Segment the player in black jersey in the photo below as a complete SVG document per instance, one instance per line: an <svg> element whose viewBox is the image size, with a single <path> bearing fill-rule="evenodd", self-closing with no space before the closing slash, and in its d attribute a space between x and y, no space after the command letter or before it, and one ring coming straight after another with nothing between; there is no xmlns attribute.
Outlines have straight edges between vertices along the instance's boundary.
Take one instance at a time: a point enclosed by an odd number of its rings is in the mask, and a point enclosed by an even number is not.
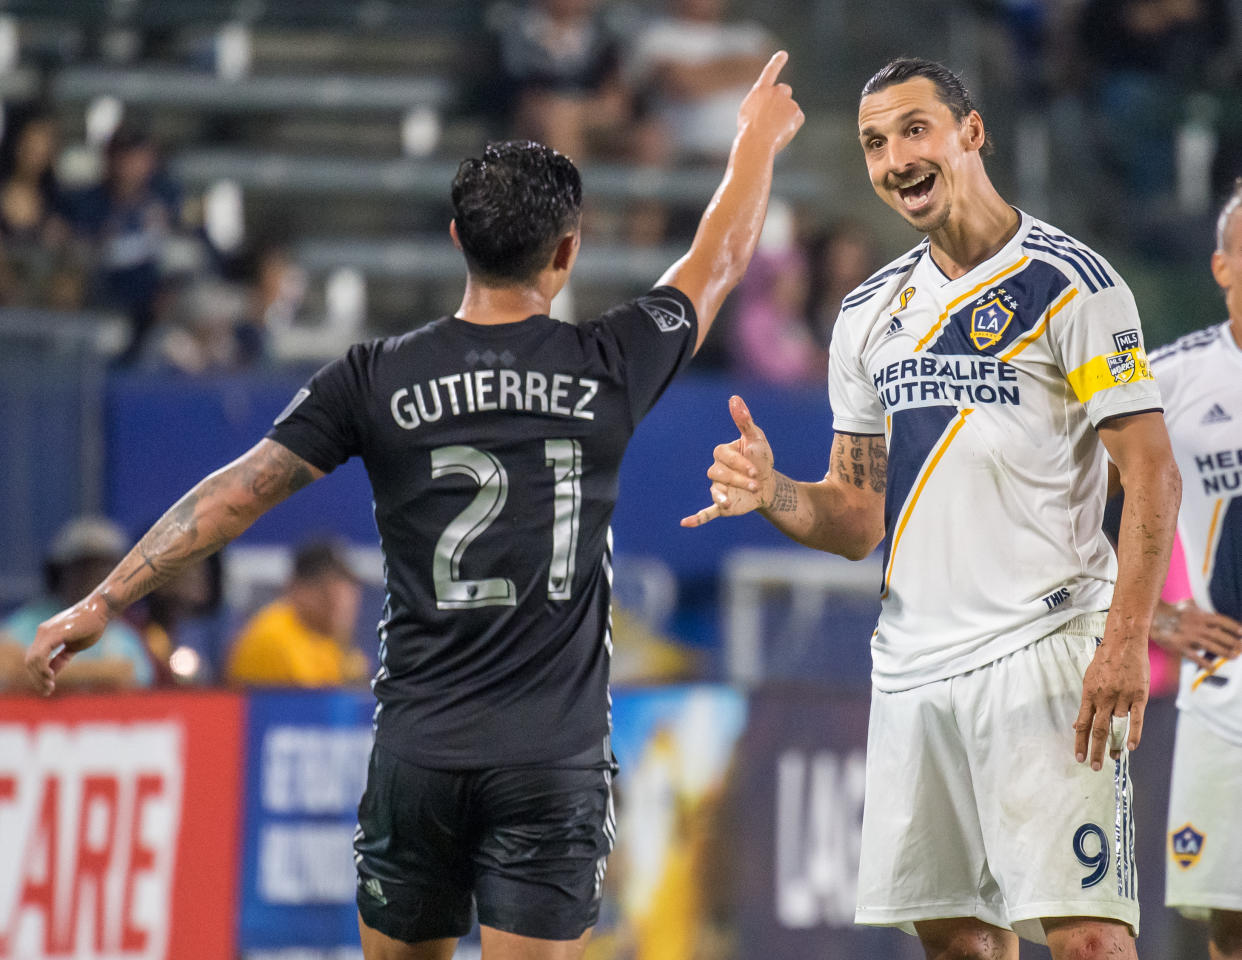
<svg viewBox="0 0 1242 960"><path fill-rule="evenodd" d="M227 543L284 498L356 454L368 469L386 564L387 600L381 622L375 744L355 842L362 946L367 960L448 960L477 908L486 960L568 960L580 957L597 916L604 863L612 843L609 683L610 525L622 455L635 426L702 342L724 298L745 272L764 219L775 157L804 122L788 86L775 81L787 57L781 51L768 63L738 111L738 131L723 180L705 212L689 252L669 269L654 290L576 327L549 318L550 301L569 279L579 247L580 178L570 160L538 143L497 143L461 165L453 185L452 240L465 256L469 274L461 309L402 336L357 345L313 376L255 448L189 490L87 599L42 624L26 662L35 686L50 694L58 670L96 640L111 617L192 562Z"/></svg>

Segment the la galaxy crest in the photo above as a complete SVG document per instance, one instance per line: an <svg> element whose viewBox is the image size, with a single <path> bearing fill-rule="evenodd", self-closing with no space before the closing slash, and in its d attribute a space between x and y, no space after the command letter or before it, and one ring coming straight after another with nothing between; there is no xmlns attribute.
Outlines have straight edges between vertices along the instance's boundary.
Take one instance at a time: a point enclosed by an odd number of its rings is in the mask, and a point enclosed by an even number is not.
<svg viewBox="0 0 1242 960"><path fill-rule="evenodd" d="M969 336L976 349L982 351L997 344L1012 320L1018 308L1017 302L1004 287L989 290L976 300L970 316L970 325Z"/></svg>
<svg viewBox="0 0 1242 960"><path fill-rule="evenodd" d="M1186 823L1176 831L1170 833L1170 849L1172 858L1181 870L1189 869L1197 864L1201 856L1205 839L1205 835L1195 829L1190 823Z"/></svg>

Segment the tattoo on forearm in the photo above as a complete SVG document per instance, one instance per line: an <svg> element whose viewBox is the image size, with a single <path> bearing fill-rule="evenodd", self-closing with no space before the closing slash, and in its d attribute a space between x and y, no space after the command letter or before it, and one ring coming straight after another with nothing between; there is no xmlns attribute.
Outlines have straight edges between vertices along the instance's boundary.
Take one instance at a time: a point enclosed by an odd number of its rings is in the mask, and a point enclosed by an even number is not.
<svg viewBox="0 0 1242 960"><path fill-rule="evenodd" d="M148 531L101 592L104 601L114 613L176 576L191 564L214 553L246 528L258 515L315 479L306 462L279 444L269 442L236 463L204 479L176 503Z"/></svg>
<svg viewBox="0 0 1242 960"><path fill-rule="evenodd" d="M247 481L249 489L255 496L265 500L272 498L276 500L282 499L309 484L313 477L305 461L278 443L271 443L265 449L262 456L252 465L248 465Z"/></svg>
<svg viewBox="0 0 1242 960"><path fill-rule="evenodd" d="M771 512L783 513L796 511L798 499L796 483L781 474L777 474L772 500L767 509Z"/></svg>
<svg viewBox="0 0 1242 960"><path fill-rule="evenodd" d="M869 446L870 462L869 468L870 472L869 481L872 490L877 493L882 493L886 491L887 469L888 460L885 440L881 437L870 438Z"/></svg>

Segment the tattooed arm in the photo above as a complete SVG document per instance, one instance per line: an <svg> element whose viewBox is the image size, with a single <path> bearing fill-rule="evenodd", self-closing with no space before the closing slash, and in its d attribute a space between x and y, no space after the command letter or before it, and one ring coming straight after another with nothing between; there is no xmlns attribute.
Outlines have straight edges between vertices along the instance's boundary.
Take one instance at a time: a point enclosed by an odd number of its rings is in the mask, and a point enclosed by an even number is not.
<svg viewBox="0 0 1242 960"><path fill-rule="evenodd" d="M835 434L828 474L818 482L797 482L774 470L771 448L740 397L730 399L730 409L740 434L738 441L716 447L713 465L708 469L713 504L682 520L682 526L695 527L721 516L734 516L757 510L784 534L804 545L858 560L869 555L883 537L884 493L886 486L887 455L884 437Z"/></svg>
<svg viewBox="0 0 1242 960"><path fill-rule="evenodd" d="M35 687L45 695L53 692L57 673L72 660L75 654L95 643L112 617L198 560L213 553L245 531L262 514L324 473L276 442L264 439L236 461L204 478L167 511L95 590L80 602L41 624L26 657L26 669Z"/></svg>

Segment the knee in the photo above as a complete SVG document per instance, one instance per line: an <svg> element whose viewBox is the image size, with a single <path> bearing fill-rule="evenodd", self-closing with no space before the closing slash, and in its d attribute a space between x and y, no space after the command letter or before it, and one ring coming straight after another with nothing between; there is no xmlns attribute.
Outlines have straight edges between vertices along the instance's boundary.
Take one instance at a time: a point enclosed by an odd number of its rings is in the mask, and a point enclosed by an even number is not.
<svg viewBox="0 0 1242 960"><path fill-rule="evenodd" d="M970 918L960 920L920 922L916 926L927 960L1006 960L1017 957L1016 939L1012 933Z"/></svg>
<svg viewBox="0 0 1242 960"><path fill-rule="evenodd" d="M1048 936L1048 944L1054 960L1123 960L1133 960L1136 956L1133 938L1125 925L1119 922L1082 919L1075 919L1059 924L1045 923L1045 930Z"/></svg>
<svg viewBox="0 0 1242 960"><path fill-rule="evenodd" d="M1214 910L1211 915L1210 926L1210 940L1216 956L1226 960L1242 960L1242 912Z"/></svg>

